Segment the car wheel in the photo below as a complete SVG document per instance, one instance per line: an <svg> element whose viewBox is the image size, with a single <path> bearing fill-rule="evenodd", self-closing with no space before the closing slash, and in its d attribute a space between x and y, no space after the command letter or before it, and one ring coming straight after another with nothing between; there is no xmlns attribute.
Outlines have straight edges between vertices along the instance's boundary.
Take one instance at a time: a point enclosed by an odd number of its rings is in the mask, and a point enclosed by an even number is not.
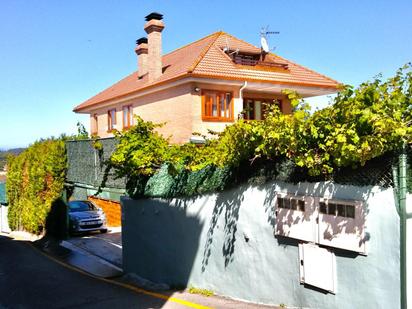
<svg viewBox="0 0 412 309"><path fill-rule="evenodd" d="M100 232L103 233L107 233L108 230L106 229L101 229Z"/></svg>

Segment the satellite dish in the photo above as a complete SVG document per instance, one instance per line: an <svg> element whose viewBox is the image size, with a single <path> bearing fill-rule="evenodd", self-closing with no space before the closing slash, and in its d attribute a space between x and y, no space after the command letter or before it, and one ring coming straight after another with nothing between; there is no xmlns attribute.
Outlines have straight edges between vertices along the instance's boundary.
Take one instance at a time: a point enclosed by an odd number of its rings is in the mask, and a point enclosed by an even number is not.
<svg viewBox="0 0 412 309"><path fill-rule="evenodd" d="M263 35L261 38L261 46L262 50L266 53L270 53L268 52L270 51L268 43L265 37Z"/></svg>
<svg viewBox="0 0 412 309"><path fill-rule="evenodd" d="M261 45L262 51L266 54L270 52L269 43L268 45L267 36L270 34L279 34L279 32L275 31L270 31L268 30L269 26L265 26L267 27L262 27L260 33L261 41Z"/></svg>

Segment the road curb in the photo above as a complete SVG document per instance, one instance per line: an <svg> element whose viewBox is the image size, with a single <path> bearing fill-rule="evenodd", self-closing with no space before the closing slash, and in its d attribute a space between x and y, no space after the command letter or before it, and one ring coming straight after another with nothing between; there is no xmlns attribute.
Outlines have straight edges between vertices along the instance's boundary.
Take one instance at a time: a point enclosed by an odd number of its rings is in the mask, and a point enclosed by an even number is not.
<svg viewBox="0 0 412 309"><path fill-rule="evenodd" d="M173 297L168 296L163 294L149 291L143 289L126 283L117 281L112 279L108 279L97 276L78 268L78 267L69 264L62 261L48 253L35 246L32 242L27 243L35 250L44 256L64 267L82 274L89 277L108 283L126 288L133 291L137 293L143 294L157 298L176 303L183 305L190 308L199 309L211 309L213 308L194 303L181 299Z"/></svg>
<svg viewBox="0 0 412 309"><path fill-rule="evenodd" d="M75 245L70 242L63 240L60 244L61 246L66 248L70 250L89 257L99 262L100 263L112 268L118 271L123 273L123 269L117 266L98 256L93 254L88 251L81 248Z"/></svg>

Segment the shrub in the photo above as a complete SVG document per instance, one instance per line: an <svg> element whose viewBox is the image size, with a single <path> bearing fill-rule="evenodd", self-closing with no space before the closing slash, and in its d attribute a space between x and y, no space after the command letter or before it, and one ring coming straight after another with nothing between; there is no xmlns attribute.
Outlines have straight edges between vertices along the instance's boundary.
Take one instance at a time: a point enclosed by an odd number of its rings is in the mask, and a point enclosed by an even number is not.
<svg viewBox="0 0 412 309"><path fill-rule="evenodd" d="M25 230L29 232L39 234L43 232L52 203L56 201L61 195L63 188L65 178L67 157L66 156L64 141L61 139L49 139L36 142L23 152L17 156L8 157L8 174L6 186L9 204L9 208L8 217L11 230Z"/></svg>

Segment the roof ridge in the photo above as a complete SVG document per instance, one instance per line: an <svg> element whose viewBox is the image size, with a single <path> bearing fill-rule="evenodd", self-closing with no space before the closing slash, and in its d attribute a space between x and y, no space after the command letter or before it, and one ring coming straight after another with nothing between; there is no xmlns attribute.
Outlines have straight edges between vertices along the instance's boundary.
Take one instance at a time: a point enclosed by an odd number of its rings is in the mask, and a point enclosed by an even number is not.
<svg viewBox="0 0 412 309"><path fill-rule="evenodd" d="M229 33L223 32L222 30L222 34L224 34L232 38L242 42L246 44L256 48L259 49L260 49L260 48L242 39L240 39Z"/></svg>
<svg viewBox="0 0 412 309"><path fill-rule="evenodd" d="M217 34L221 32L222 31L216 31L197 40L186 44L166 54L162 55L162 57L164 57L174 53L180 50L190 46L191 45L199 42L212 36Z"/></svg>
<svg viewBox="0 0 412 309"><path fill-rule="evenodd" d="M211 35L215 35L215 37L202 51L199 56L195 61L189 68L187 72L190 73L192 73L210 49L214 44L219 36L224 33L222 32L224 31L219 31L214 33Z"/></svg>

